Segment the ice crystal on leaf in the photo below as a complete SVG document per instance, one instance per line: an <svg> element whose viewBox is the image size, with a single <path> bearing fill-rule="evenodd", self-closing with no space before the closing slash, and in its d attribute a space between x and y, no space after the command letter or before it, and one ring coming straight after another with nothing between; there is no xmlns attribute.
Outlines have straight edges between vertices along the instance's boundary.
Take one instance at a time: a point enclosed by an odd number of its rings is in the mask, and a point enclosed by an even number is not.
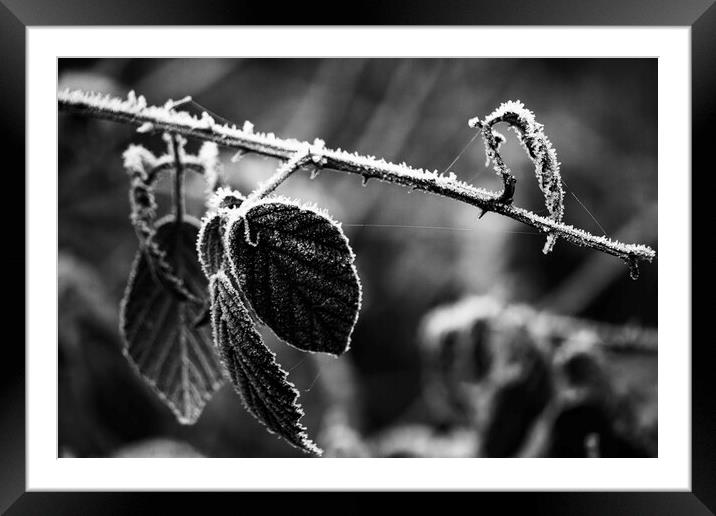
<svg viewBox="0 0 716 516"><path fill-rule="evenodd" d="M224 221L222 216L218 215L211 217L206 217L203 221L197 241L197 251L200 263L205 274L208 278L220 271L224 261L223 241Z"/></svg>
<svg viewBox="0 0 716 516"><path fill-rule="evenodd" d="M194 422L224 375L229 376L249 411L270 430L308 453L320 453L299 421L303 413L297 402L298 394L256 330L253 322L264 321L280 339L301 350L339 355L348 350L361 303L361 290L353 252L339 224L318 208L280 197L268 197L283 181L300 168L310 168L312 179L324 168L360 175L364 186L372 178L464 202L485 212L492 211L526 224L547 235L544 251L550 252L558 235L566 240L618 256L629 264L632 277L636 276L638 260L651 261L656 253L647 246L618 242L563 224L563 191L557 154L533 114L518 101L505 103L484 119L470 119L470 125L481 130L486 146L486 156L504 181L501 195L462 181L449 169L446 174L329 147L319 138L310 143L256 131L248 120L240 129L234 124L221 124L204 111L199 117L176 109L190 97L153 107L132 91L124 99L96 93L66 90L57 94L61 109L135 125L140 132L166 133L169 151L159 158L140 146L131 146L124 154L124 164L130 179L131 219L140 244L121 310L121 327L127 357L184 424ZM515 131L533 164L549 216L541 216L512 204L515 180L499 154L505 137L493 128L503 121ZM249 152L284 161L275 175L247 196L223 187L217 144L238 150L232 162ZM207 182L207 212L198 231L196 219L184 217L183 176L187 170L202 174ZM157 207L152 190L158 176L166 171L175 174L175 216L155 223ZM206 141L196 156L183 152L184 136ZM208 336L207 321L214 331Z"/></svg>
<svg viewBox="0 0 716 516"><path fill-rule="evenodd" d="M282 198L267 198L252 203L246 202L229 217L224 237L224 246L232 272L259 317L284 341L302 350L340 355L349 348L350 336L357 319L361 298L361 289L354 263L354 255L343 232L337 223L315 208Z"/></svg>
<svg viewBox="0 0 716 516"><path fill-rule="evenodd" d="M564 195L560 173L560 165L558 161L556 152L544 131L543 125L537 122L532 111L525 108L522 102L518 100L503 103L482 121L478 118L474 118L469 121L469 126L480 128L483 132L487 161L495 164L498 173L509 175L509 170L505 167L499 154L499 146L505 139L502 135L493 131L492 127L496 124L502 122L509 124L515 131L526 152L533 163L539 186L545 198L545 204L552 220L558 223L562 222L564 211ZM556 240L556 234L549 233L544 249L545 253L551 252Z"/></svg>
<svg viewBox="0 0 716 516"><path fill-rule="evenodd" d="M348 349L352 330L358 315L361 294L352 251L339 225L318 208L279 197L255 199L222 187L209 200L214 210L204 218L197 242L197 250L202 267L211 284L211 317L215 344L235 386L247 408L259 421L294 445L310 453L321 453L308 439L305 430L298 422L302 414L297 402L297 393L255 330L251 315L266 323L280 339L302 350L339 355Z"/></svg>
<svg viewBox="0 0 716 516"><path fill-rule="evenodd" d="M198 324L205 316L208 309L207 281L198 260L196 243L200 222L183 214L180 223L173 214L156 222L157 204L152 191L158 175L165 171L176 171L177 163L171 152L158 158L142 146L132 145L123 154L125 168L130 179L130 217L139 241L139 246L121 308L121 331L125 344L125 355L139 373L168 405L182 424L193 424L199 416L205 404L222 382L225 374L216 354L208 327ZM182 154L183 167L207 175L218 169L216 144L204 144L198 156Z"/></svg>
<svg viewBox="0 0 716 516"><path fill-rule="evenodd" d="M201 305L182 301L170 290L155 280L149 256L141 250L136 255L120 310L120 329L124 342L124 353L129 361L174 413L182 424L194 424L208 400L221 385L224 377L207 327L196 327L191 323L200 315ZM207 282L196 259L195 244L200 223L192 218L186 217L179 227L175 222L172 215L156 223L156 244L166 251L166 257L173 270L180 274L186 286L195 297L205 296L207 289Z"/></svg>
<svg viewBox="0 0 716 516"><path fill-rule="evenodd" d="M287 374L275 360L275 356L263 343L246 308L242 303L241 298L231 279L222 271L218 271L212 278L210 287L212 303L212 324L215 342L224 365L247 410L271 431L276 433L293 445L309 453L321 455L321 450L308 438L306 430L299 422L304 412L297 403L298 393L294 386L287 379Z"/></svg>

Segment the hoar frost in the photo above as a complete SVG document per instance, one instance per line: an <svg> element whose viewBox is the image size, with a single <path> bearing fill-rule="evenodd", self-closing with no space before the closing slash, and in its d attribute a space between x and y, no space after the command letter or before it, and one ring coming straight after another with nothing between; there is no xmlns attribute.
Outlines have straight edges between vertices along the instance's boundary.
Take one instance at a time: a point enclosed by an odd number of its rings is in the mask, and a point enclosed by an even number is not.
<svg viewBox="0 0 716 516"><path fill-rule="evenodd" d="M479 128L484 131L485 139L487 160L495 163L498 168L502 168L501 160L499 156L499 144L504 141L504 136L492 132L492 126L503 121L512 127L534 165L539 186L545 198L545 204L552 220L556 222L562 222L564 210L562 182L560 174L560 164L555 150L544 132L544 126L536 121L533 112L525 108L522 102L518 100L505 102L481 121L477 118L473 118L468 122L471 127ZM557 237L555 233L550 233L544 248L545 253L551 252Z"/></svg>
<svg viewBox="0 0 716 516"><path fill-rule="evenodd" d="M484 120L492 126L500 121L508 123L515 129L533 162L549 213L549 219L508 204L498 205L494 193L440 173L391 162L371 156L366 156L337 149L322 149L320 153L328 168L363 175L363 182L373 178L466 202L484 210L497 212L535 227L549 236L544 251L550 251L557 234L579 245L594 247L626 260L633 259L652 261L656 253L647 246L616 242L581 231L562 223L563 211L562 203L563 193L556 152L544 134L542 125L535 121L534 114L518 101L511 101L503 104ZM100 118L118 119L140 126L148 122L153 124L155 131L177 131L239 149L244 153L252 152L285 160L301 150L307 144L298 140L277 138L273 133L256 132L252 123L246 121L240 130L235 124L218 124L207 113L198 118L186 112L175 110L176 105L164 106L149 106L143 96L138 96L132 92L124 99L97 93L65 90L58 93L60 107L71 110L75 109ZM496 152L505 138L493 130ZM483 124L478 117L469 121L473 128Z"/></svg>

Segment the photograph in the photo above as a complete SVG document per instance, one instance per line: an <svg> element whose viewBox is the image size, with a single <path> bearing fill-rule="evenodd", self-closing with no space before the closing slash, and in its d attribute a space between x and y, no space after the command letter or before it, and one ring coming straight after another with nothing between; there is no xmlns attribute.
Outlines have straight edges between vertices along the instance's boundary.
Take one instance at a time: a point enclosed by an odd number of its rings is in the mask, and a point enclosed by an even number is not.
<svg viewBox="0 0 716 516"><path fill-rule="evenodd" d="M57 62L57 454L59 458L610 458L659 458L658 281L659 58L653 57L536 57L526 58L306 57L238 58L58 57Z"/></svg>

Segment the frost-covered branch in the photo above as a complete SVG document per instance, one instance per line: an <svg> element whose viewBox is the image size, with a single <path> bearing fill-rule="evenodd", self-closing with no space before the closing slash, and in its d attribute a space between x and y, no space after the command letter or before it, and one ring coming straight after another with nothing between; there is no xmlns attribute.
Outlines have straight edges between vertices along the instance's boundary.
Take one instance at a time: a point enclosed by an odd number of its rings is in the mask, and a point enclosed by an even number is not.
<svg viewBox="0 0 716 516"><path fill-rule="evenodd" d="M246 122L242 128L217 122L205 112L199 117L176 109L176 103L169 101L163 106L149 106L143 96L137 96L132 92L124 99L100 94L66 90L58 94L58 105L60 110L136 125L143 132L166 132L213 142L223 146L285 160L292 160L309 148L311 158L323 168L361 175L364 181L374 178L457 200L479 208L485 212L491 211L508 217L532 227L548 236L552 242L557 236L578 245L595 249L618 257L628 263L633 277L637 274L639 261L651 261L655 255L654 250L644 245L623 243L595 235L561 222L561 212L558 208L550 209L550 217L544 217L513 205L509 194L491 192L459 180L452 172L447 175L407 165L392 163L377 158L311 144L297 140L280 138L271 133L254 132L252 123ZM513 116L514 110L505 109L503 113L496 112L481 123L473 118L470 124L483 130L500 121L507 122L518 130L536 166L540 160L548 165L557 159L548 141L534 141L535 123L531 120ZM541 175L537 169L541 187L548 202L556 198L561 190L557 177ZM502 138L498 137L493 143L497 149ZM507 186L508 175L502 174ZM283 182L284 176L272 188ZM298 167L292 167L287 176ZM551 248L548 241L545 252Z"/></svg>

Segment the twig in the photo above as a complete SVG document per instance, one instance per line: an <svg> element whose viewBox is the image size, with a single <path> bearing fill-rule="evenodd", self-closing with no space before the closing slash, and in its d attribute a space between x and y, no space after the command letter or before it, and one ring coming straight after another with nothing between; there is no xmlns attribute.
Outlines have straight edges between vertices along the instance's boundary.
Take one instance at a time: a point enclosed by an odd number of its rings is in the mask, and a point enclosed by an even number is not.
<svg viewBox="0 0 716 516"><path fill-rule="evenodd" d="M174 172L174 201L176 226L180 227L182 223L185 212L185 205L183 183L184 185L184 167L181 154L182 142L180 142L180 136L173 134L168 137L171 143L171 148L174 160L175 167Z"/></svg>
<svg viewBox="0 0 716 516"><path fill-rule="evenodd" d="M651 261L655 255L654 250L644 245L618 242L603 236L596 236L578 228L536 214L503 201L502 195L479 188L459 180L452 173L446 176L433 171L412 167L404 163L397 164L373 157L343 151L311 146L311 158L320 159L323 167L346 173L360 174L366 180L373 178L447 197L478 207L484 211L491 211L508 217L532 227L545 234L558 236L577 245L588 247L616 256L627 262L632 269L640 261ZM58 106L60 110L136 125L146 131L167 132L214 142L223 146L285 160L291 159L310 144L293 139L278 138L272 133L257 133L248 122L241 130L234 125L219 124L205 112L200 118L183 111L175 111L172 106L149 106L143 96L137 97L133 92L125 99L100 94L66 90L58 94Z"/></svg>
<svg viewBox="0 0 716 516"><path fill-rule="evenodd" d="M267 182L262 184L247 197L248 202L263 198L270 194L294 172L310 161L312 155L310 146L306 144L305 147L296 152L293 156L277 169L276 173L270 177ZM321 157L315 159L318 166L321 162ZM322 145L316 148L322 148Z"/></svg>

